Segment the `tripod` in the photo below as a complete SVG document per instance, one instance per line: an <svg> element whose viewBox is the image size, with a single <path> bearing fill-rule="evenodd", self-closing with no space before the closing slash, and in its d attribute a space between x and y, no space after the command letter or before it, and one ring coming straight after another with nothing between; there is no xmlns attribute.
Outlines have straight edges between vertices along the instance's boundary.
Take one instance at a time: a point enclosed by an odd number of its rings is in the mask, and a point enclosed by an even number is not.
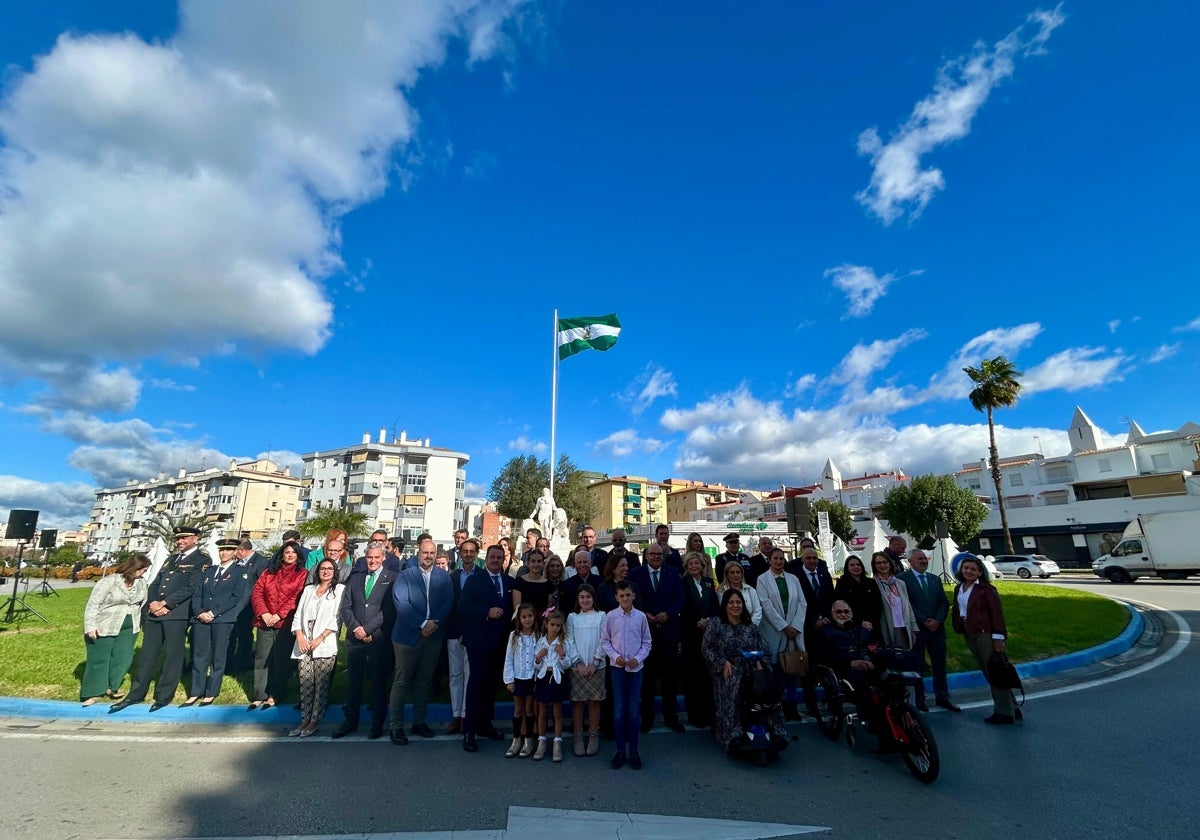
<svg viewBox="0 0 1200 840"><path fill-rule="evenodd" d="M36 595L37 594L44 598L53 595L56 597L61 597L59 594L49 582L48 578L49 574L49 566L43 563L43 580Z"/></svg>
<svg viewBox="0 0 1200 840"><path fill-rule="evenodd" d="M18 587L21 575L21 566L25 542L21 540L18 544L18 553L12 593L2 608L4 612L3 623L12 623L20 620L27 615L33 615L45 623L49 623L47 619L27 604L23 595L18 595Z"/></svg>

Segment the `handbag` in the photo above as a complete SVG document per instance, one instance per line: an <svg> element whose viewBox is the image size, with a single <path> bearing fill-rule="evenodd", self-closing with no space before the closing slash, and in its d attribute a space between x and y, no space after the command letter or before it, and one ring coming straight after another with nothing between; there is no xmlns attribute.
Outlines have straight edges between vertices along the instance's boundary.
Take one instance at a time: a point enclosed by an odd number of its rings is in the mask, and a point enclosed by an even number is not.
<svg viewBox="0 0 1200 840"><path fill-rule="evenodd" d="M807 652L799 649L796 640L789 640L782 651L777 655L780 668L784 674L801 677L807 675L809 664Z"/></svg>
<svg viewBox="0 0 1200 840"><path fill-rule="evenodd" d="M1012 690L1013 692L1020 691L1021 696L1017 706L1023 706L1025 699L1025 694L1018 671L1004 652L994 652L987 665L985 674L989 683L995 688Z"/></svg>

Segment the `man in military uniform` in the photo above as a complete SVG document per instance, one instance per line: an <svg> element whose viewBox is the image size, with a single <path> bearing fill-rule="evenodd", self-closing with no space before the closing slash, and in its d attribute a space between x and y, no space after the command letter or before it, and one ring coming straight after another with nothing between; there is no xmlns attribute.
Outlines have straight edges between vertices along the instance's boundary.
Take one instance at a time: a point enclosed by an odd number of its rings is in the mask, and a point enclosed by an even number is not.
<svg viewBox="0 0 1200 840"><path fill-rule="evenodd" d="M219 562L203 571L201 584L192 596L192 647L193 661L192 676L187 698L181 705L190 706L198 702L203 706L210 705L218 696L225 671L230 638L239 616L249 601L254 581L250 568L237 563L236 552L241 542L236 539L222 539L217 542Z"/></svg>
<svg viewBox="0 0 1200 840"><path fill-rule="evenodd" d="M196 548L200 533L195 527L180 527L174 532L176 553L167 558L155 579L150 583L143 624L143 642L136 672L128 696L110 707L109 713L115 713L144 700L155 672L160 651L165 651L163 666L155 685L154 701L150 708L151 712L161 709L172 701L180 680L184 664L187 632L191 615L191 599L201 582L204 571L212 565L211 557Z"/></svg>

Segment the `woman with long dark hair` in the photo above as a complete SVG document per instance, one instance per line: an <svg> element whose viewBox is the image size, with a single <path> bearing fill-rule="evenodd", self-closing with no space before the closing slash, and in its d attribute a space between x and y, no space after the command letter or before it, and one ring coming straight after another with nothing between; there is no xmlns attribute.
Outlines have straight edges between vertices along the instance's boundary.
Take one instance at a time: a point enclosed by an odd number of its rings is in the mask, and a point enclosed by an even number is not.
<svg viewBox="0 0 1200 840"><path fill-rule="evenodd" d="M292 634L294 641L291 658L297 661L300 683L301 725L290 732L291 736L308 737L315 733L326 711L330 681L336 663L340 608L344 585L338 583L338 562L328 555L315 566L316 582L305 587L295 611L292 623Z"/></svg>
<svg viewBox="0 0 1200 840"><path fill-rule="evenodd" d="M273 707L286 691L293 668L289 657L293 646L290 632L292 616L307 579L307 572L302 562L299 543L288 541L271 559L267 568L255 583L251 596L251 604L256 635L254 654L253 697L248 710Z"/></svg>

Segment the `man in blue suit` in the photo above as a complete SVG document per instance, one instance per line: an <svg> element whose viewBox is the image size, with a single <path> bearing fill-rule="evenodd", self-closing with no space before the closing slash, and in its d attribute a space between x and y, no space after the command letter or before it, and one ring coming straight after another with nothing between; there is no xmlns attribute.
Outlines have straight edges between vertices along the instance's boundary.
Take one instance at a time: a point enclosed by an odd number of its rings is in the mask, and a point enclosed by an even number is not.
<svg viewBox="0 0 1200 840"><path fill-rule="evenodd" d="M370 707L372 718L369 739L375 739L381 736L386 721L394 655L391 637L395 619L395 612L392 588L398 573L384 567L385 553L383 546L373 544L364 554L365 568L351 573L344 590L340 614L341 620L346 629L346 653L348 669L348 683L345 721L331 735L336 740L356 731L359 721L364 676L369 679L371 687Z"/></svg>
<svg viewBox="0 0 1200 840"><path fill-rule="evenodd" d="M410 696L413 704L413 734L423 737L433 737L434 733L425 720L433 675L445 636L445 625L454 606L454 590L449 574L435 566L436 544L426 533L418 539L417 563L401 572L393 585L392 591L396 614L392 635L395 669L390 701L390 737L393 744L407 746L408 740L403 727L404 707Z"/></svg>
<svg viewBox="0 0 1200 840"><path fill-rule="evenodd" d="M641 593L643 608L650 627L652 644L650 654L645 662L641 696L641 728L643 733L649 731L655 719L654 704L656 681L661 682L662 712L666 726L679 734L685 731L678 718L677 691L679 662L680 618L685 596L681 574L673 567L664 563L664 551L661 542L650 543L645 554L646 564L630 571L629 578Z"/></svg>
<svg viewBox="0 0 1200 840"><path fill-rule="evenodd" d="M217 541L219 561L203 571L200 585L191 598L193 668L188 697L181 705L190 706L198 702L205 706L212 704L220 692L229 650L229 642L240 613L249 602L254 581L250 570L237 562L235 553L240 541L236 539L222 539Z"/></svg>
<svg viewBox="0 0 1200 840"><path fill-rule="evenodd" d="M946 671L946 646L945 623L948 617L949 605L940 578L927 572L929 561L924 551L918 548L913 550L908 559L911 569L896 575L905 583L918 629L912 650L922 664L928 651L936 705L952 712L961 712L960 708L949 699ZM923 681L915 687L916 706L921 711L928 711Z"/></svg>
<svg viewBox="0 0 1200 840"><path fill-rule="evenodd" d="M463 749L468 752L477 752L477 733L496 741L504 738L494 725L496 691L502 683L505 645L509 631L512 610L511 579L501 573L505 556L501 545L491 545L487 550L484 569L476 569L464 586L460 597L459 617L462 621L463 639L468 655L468 672L463 725Z"/></svg>

